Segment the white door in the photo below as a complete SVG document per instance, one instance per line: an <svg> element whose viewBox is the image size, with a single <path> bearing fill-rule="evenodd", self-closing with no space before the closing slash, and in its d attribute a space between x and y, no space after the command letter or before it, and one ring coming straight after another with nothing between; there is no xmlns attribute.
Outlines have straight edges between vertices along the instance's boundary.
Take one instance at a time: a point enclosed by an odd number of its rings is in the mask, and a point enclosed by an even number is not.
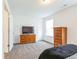
<svg viewBox="0 0 79 59"><path fill-rule="evenodd" d="M13 19L11 15L7 1L8 0L4 1L4 5L3 8L4 6L3 11L3 43L4 53L8 53L10 50L11 52L11 50L13 46Z"/></svg>
<svg viewBox="0 0 79 59"><path fill-rule="evenodd" d="M8 36L9 38L8 34L9 30L8 32L9 28L8 26L9 24L8 16L8 12L4 7L3 12L3 42L4 52L7 53L8 53L8 39L9 41Z"/></svg>

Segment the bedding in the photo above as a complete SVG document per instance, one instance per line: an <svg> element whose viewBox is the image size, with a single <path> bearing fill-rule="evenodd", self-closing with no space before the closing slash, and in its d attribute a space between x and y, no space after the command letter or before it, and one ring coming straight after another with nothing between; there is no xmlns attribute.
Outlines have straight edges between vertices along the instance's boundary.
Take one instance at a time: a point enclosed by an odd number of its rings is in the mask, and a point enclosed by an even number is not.
<svg viewBox="0 0 79 59"><path fill-rule="evenodd" d="M67 59L77 59L77 53L71 56L66 58Z"/></svg>
<svg viewBox="0 0 79 59"><path fill-rule="evenodd" d="M66 44L68 45L57 47L59 48L50 48L45 50L40 54L39 59L65 59L77 53L77 46L72 44Z"/></svg>

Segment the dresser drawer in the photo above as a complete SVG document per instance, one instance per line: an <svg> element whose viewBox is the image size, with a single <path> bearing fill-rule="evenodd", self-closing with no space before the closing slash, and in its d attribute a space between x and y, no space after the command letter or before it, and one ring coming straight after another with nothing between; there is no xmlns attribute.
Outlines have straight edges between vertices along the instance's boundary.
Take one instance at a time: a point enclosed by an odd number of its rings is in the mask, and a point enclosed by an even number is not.
<svg viewBox="0 0 79 59"><path fill-rule="evenodd" d="M59 43L57 44L62 43L62 41L54 40L54 43Z"/></svg>
<svg viewBox="0 0 79 59"><path fill-rule="evenodd" d="M27 37L29 37L29 39L35 39L35 35L31 35Z"/></svg>
<svg viewBox="0 0 79 59"><path fill-rule="evenodd" d="M55 40L61 40L63 38L61 37L54 37Z"/></svg>
<svg viewBox="0 0 79 59"><path fill-rule="evenodd" d="M54 31L62 31L62 28L54 28Z"/></svg>
<svg viewBox="0 0 79 59"><path fill-rule="evenodd" d="M62 46L62 44L54 44L55 49L57 47Z"/></svg>
<svg viewBox="0 0 79 59"><path fill-rule="evenodd" d="M55 34L54 37L58 37L61 38L62 36L63 35Z"/></svg>
<svg viewBox="0 0 79 59"><path fill-rule="evenodd" d="M20 35L20 43L28 43L35 42L36 36L34 35Z"/></svg>
<svg viewBox="0 0 79 59"><path fill-rule="evenodd" d="M54 34L62 34L62 32L59 32L55 31Z"/></svg>

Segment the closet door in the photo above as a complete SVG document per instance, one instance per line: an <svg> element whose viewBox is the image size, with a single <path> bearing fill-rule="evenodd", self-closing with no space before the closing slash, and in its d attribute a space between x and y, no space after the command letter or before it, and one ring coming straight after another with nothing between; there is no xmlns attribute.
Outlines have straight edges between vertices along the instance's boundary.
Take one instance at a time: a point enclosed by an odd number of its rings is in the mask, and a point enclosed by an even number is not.
<svg viewBox="0 0 79 59"><path fill-rule="evenodd" d="M8 16L9 15L7 10L4 6L3 13L3 42L4 52L7 53L8 53L9 48L8 47L8 43L9 35L8 31L9 33L9 25L8 27L9 23Z"/></svg>
<svg viewBox="0 0 79 59"><path fill-rule="evenodd" d="M7 0L4 1L3 10L3 43L4 53L8 53L10 50L11 52L11 50L13 46L13 18L9 9L9 6Z"/></svg>

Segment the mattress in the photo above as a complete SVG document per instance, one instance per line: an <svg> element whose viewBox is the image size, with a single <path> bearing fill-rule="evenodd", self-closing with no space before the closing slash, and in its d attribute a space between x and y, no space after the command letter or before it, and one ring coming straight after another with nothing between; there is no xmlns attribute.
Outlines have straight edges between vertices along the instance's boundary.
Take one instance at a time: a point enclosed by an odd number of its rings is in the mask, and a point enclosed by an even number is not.
<svg viewBox="0 0 79 59"><path fill-rule="evenodd" d="M59 59L57 58L61 59L65 59L73 55L77 53L77 46L72 44L67 44L67 45L56 48L53 48L53 47L45 50L40 54L39 59ZM71 58L72 58L73 57L71 57Z"/></svg>
<svg viewBox="0 0 79 59"><path fill-rule="evenodd" d="M65 59L77 59L77 53L73 55Z"/></svg>

